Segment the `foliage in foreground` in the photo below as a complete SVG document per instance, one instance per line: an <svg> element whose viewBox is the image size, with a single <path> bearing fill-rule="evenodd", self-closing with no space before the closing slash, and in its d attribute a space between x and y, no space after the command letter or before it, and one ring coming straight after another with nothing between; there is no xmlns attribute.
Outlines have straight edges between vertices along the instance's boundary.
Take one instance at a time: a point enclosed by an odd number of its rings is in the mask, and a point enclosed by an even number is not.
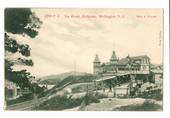
<svg viewBox="0 0 170 118"><path fill-rule="evenodd" d="M62 110L68 108L72 108L77 106L80 105L83 99L82 98L72 99L67 98L67 96L58 96L56 97L51 99L47 101L46 101L39 106L38 110Z"/></svg>
<svg viewBox="0 0 170 118"><path fill-rule="evenodd" d="M67 97L66 95L62 96L57 96L44 102L45 103L40 104L38 110L60 110L67 109L79 106L83 103L85 105L87 105L91 103L96 103L100 102L99 99L100 98L101 98L103 97L98 94L90 93L89 93L87 94L86 95L79 98L75 98Z"/></svg>
<svg viewBox="0 0 170 118"><path fill-rule="evenodd" d="M163 100L163 96L162 91L161 89L158 89L154 90L146 91L138 95L137 97L149 99L162 100Z"/></svg>
<svg viewBox="0 0 170 118"><path fill-rule="evenodd" d="M5 31L4 35L5 41L5 79L11 81L15 83L21 88L28 88L31 90L35 89L35 86L31 84L30 79L34 79L34 75L33 77L30 72L27 71L27 69L17 70L17 71L12 68L17 65L28 66L33 66L34 64L32 60L27 58L31 56L31 49L29 45L27 44L22 44L22 43L17 41L13 35L18 34L16 35L20 35L24 37L26 35L30 37L31 38L35 38L38 34L38 30L40 27L42 23L38 17L28 8L6 8L5 11ZM13 58L14 53L19 55L15 58Z"/></svg>
<svg viewBox="0 0 170 118"><path fill-rule="evenodd" d="M154 101L148 100L146 100L143 104L139 104L133 105L124 106L117 108L113 109L113 111L158 111L162 110L162 106L158 104L157 105Z"/></svg>

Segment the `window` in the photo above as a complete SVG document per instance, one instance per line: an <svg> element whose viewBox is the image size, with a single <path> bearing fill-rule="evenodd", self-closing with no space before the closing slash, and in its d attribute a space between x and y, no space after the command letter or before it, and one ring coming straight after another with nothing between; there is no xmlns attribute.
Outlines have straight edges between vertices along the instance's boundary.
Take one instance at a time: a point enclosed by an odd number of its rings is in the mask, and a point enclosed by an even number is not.
<svg viewBox="0 0 170 118"><path fill-rule="evenodd" d="M146 70L146 66L143 66L143 70Z"/></svg>

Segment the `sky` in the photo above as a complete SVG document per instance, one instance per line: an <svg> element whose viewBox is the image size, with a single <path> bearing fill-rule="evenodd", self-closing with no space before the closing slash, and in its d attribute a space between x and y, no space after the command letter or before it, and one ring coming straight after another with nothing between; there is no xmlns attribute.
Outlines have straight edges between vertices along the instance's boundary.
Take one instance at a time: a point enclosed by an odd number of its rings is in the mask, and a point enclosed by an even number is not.
<svg viewBox="0 0 170 118"><path fill-rule="evenodd" d="M27 36L15 35L16 39L20 42L29 44L31 48L31 58L34 62L34 67L23 67L28 69L32 74L38 77L49 75L62 73L66 72L73 71L92 73L93 71L93 59L97 53L101 62L108 62L114 49L118 58L126 57L129 53L130 56L147 55L151 58L151 63L158 64L162 64L163 40L163 13L162 9L31 9L40 19L43 23L36 38L31 39ZM17 69L23 68L20 66L13 67Z"/></svg>

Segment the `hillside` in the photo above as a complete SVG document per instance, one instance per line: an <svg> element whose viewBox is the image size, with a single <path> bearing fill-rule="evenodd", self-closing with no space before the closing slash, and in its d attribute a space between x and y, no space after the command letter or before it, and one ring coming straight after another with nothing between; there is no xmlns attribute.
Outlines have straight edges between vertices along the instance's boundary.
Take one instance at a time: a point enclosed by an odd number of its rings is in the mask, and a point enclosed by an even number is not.
<svg viewBox="0 0 170 118"><path fill-rule="evenodd" d="M92 82L98 77L92 74L86 74L84 75L71 75L67 77L60 82L59 83L58 87L59 85L59 87L65 85L67 83L71 82L71 84L80 83L87 83Z"/></svg>
<svg viewBox="0 0 170 118"><path fill-rule="evenodd" d="M95 79L95 76L92 74L87 73L75 72L77 73L73 72L69 72L65 73L58 74L54 75L51 75L39 78L41 81L40 83L44 83L44 82L48 84L55 84L59 85L58 84L62 85L68 82L73 81L75 82L73 83L82 82L88 82L92 79Z"/></svg>

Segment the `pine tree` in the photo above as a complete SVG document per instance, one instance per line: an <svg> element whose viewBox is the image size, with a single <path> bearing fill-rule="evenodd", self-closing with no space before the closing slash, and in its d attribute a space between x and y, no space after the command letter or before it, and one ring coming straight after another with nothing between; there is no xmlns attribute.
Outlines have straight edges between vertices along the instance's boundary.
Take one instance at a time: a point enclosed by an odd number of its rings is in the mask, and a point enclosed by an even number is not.
<svg viewBox="0 0 170 118"><path fill-rule="evenodd" d="M36 37L38 34L38 30L40 27L42 23L38 17L28 8L6 8L5 11L5 31L4 35L5 41L5 79L11 81L15 83L22 88L28 88L34 92L35 92L34 86L31 83L30 79L35 77L31 75L32 74L25 69L17 71L16 72L13 68L13 66L18 64L21 65L29 66L33 66L34 63L33 63L32 59L26 59L31 56L31 49L29 45L27 44L21 44L17 42L17 40L12 37L11 34L18 34L23 36L24 37L26 35L32 38L32 39ZM19 53L20 55L21 56L16 59L12 59L11 56L12 55L16 53Z"/></svg>

